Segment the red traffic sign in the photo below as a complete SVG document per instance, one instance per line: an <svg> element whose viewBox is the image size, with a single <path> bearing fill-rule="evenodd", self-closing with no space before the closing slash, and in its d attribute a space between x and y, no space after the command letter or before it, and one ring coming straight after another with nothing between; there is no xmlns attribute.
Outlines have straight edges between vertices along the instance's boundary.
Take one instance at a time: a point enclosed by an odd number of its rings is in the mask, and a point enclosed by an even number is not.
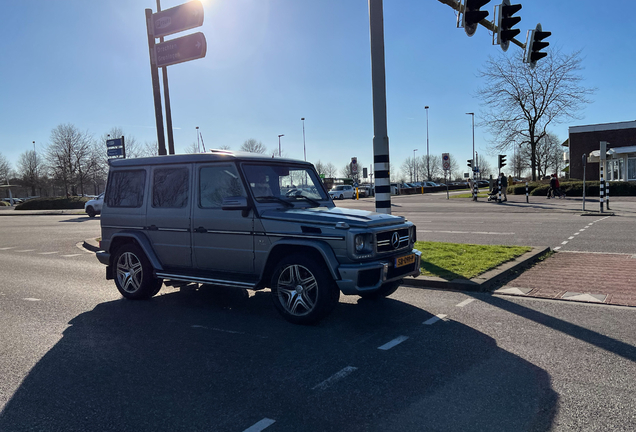
<svg viewBox="0 0 636 432"><path fill-rule="evenodd" d="M204 12L202 4L199 0L194 0L187 3L156 13L152 15L152 26L153 36L157 38L201 26L204 18Z"/></svg>
<svg viewBox="0 0 636 432"><path fill-rule="evenodd" d="M205 57L207 49L207 45L204 33L198 32L193 34L174 39L155 45L155 51L156 67L162 67Z"/></svg>

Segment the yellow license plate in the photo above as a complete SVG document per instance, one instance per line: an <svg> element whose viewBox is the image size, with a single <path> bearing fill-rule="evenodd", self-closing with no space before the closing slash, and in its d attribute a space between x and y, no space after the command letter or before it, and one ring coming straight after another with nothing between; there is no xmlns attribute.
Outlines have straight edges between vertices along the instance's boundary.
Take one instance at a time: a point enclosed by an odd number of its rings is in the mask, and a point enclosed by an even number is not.
<svg viewBox="0 0 636 432"><path fill-rule="evenodd" d="M410 255L399 257L395 259L395 268L400 267L415 263L415 258L416 258L415 254L410 254Z"/></svg>

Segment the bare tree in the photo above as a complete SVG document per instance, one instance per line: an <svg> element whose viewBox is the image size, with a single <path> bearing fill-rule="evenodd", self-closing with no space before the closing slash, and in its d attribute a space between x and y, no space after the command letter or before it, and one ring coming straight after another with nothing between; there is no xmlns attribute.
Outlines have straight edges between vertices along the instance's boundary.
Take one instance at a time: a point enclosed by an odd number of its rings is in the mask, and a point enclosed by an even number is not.
<svg viewBox="0 0 636 432"><path fill-rule="evenodd" d="M36 189L39 185L40 177L45 174L44 162L42 157L38 158L37 153L34 151L27 151L21 154L18 163L18 176L21 180L23 186L31 188L31 195L34 196L37 194Z"/></svg>
<svg viewBox="0 0 636 432"><path fill-rule="evenodd" d="M320 176L320 174L325 174L326 177L325 169L326 170L325 164L318 160L314 165L316 170Z"/></svg>
<svg viewBox="0 0 636 432"><path fill-rule="evenodd" d="M559 173L563 166L563 153L560 141L556 135L548 132L537 144L535 153L537 162L536 166L539 178L546 176L552 173ZM525 147L522 151L522 157L528 158L529 154L529 150Z"/></svg>
<svg viewBox="0 0 636 432"><path fill-rule="evenodd" d="M4 184L8 184L8 182L11 172L11 168L9 163L7 159L1 153L0 155L0 183Z"/></svg>
<svg viewBox="0 0 636 432"><path fill-rule="evenodd" d="M62 183L66 194L69 194L69 189L73 194L77 194L77 186L79 183L79 192L84 195L84 185L88 179L88 175L93 167L95 162L94 155L94 143L91 136L86 132L82 132L73 125L69 124L61 124L51 131L51 141L47 149L47 163L54 177Z"/></svg>
<svg viewBox="0 0 636 432"><path fill-rule="evenodd" d="M536 147L538 143L547 133L547 127L576 117L578 112L589 102L588 96L594 93L594 89L583 87L581 83L583 78L579 73L583 68L579 51L569 54L564 54L557 50L550 50L548 56L537 63L534 69L522 61L522 52L515 56L508 56L501 54L496 57L490 57L479 74L485 81L485 85L476 93L484 108L482 125L486 126L492 135L494 148L498 151L504 151L514 145L528 147L533 180L536 180L537 162Z"/></svg>
<svg viewBox="0 0 636 432"><path fill-rule="evenodd" d="M414 159L410 157L407 157L404 161L401 166L401 173L405 179L411 179L408 181L412 182L415 181L415 173L417 169L417 168L414 164Z"/></svg>
<svg viewBox="0 0 636 432"><path fill-rule="evenodd" d="M325 177L330 178L335 178L337 175L337 169L333 163L330 162L325 165L324 170Z"/></svg>
<svg viewBox="0 0 636 432"><path fill-rule="evenodd" d="M184 151L185 154L193 154L200 153L199 145L195 142L194 141L191 145L186 147Z"/></svg>
<svg viewBox="0 0 636 432"><path fill-rule="evenodd" d="M255 153L264 154L267 150L265 146L259 140L258 142L254 139L250 139L246 140L241 146L239 150L241 151Z"/></svg>

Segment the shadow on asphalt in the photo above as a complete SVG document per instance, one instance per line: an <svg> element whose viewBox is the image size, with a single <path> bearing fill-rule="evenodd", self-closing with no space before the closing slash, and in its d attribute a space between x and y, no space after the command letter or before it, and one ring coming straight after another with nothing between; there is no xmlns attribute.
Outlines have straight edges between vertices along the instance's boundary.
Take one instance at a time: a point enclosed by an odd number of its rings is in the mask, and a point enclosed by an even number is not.
<svg viewBox="0 0 636 432"><path fill-rule="evenodd" d="M473 297L483 302L537 323L553 329L622 357L636 363L636 347L585 328L540 312L500 297L479 295L474 293L465 292L465 294Z"/></svg>
<svg viewBox="0 0 636 432"><path fill-rule="evenodd" d="M245 291L190 289L161 295L149 301L118 300L103 303L71 320L60 341L36 364L0 414L0 431L50 430L85 431L242 431L265 417L276 420L275 429L289 431L370 431L473 430L548 431L552 426L558 399L547 372L498 347L493 339L457 322L449 321L423 327L422 322L432 317L429 312L389 298L378 301L359 300L357 304L341 303L333 314L317 326L295 326L284 321L271 305L270 292L258 292L249 297ZM346 367L358 368L348 376L330 385L319 385ZM410 336L408 340L386 352L377 348L400 335Z"/></svg>
<svg viewBox="0 0 636 432"><path fill-rule="evenodd" d="M76 223L80 222L84 222L92 220L95 220L95 218L91 218L87 216L82 216L84 217L79 217L71 219L64 220L58 221L61 222L76 222Z"/></svg>

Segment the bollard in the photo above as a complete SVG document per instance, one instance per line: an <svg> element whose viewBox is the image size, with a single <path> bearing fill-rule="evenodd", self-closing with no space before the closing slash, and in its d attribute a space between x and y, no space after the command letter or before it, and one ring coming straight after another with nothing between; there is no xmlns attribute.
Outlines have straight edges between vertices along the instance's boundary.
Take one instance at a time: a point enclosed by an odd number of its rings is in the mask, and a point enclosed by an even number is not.
<svg viewBox="0 0 636 432"><path fill-rule="evenodd" d="M526 188L526 202L529 203L529 192L528 183L526 180L525 184Z"/></svg>
<svg viewBox="0 0 636 432"><path fill-rule="evenodd" d="M610 210L609 203L610 205L609 194L609 180L605 182L606 186L605 201L606 199L606 209L609 210Z"/></svg>
<svg viewBox="0 0 636 432"><path fill-rule="evenodd" d="M498 203L501 203L502 201L502 191L501 182L501 178L499 175L498 180Z"/></svg>

